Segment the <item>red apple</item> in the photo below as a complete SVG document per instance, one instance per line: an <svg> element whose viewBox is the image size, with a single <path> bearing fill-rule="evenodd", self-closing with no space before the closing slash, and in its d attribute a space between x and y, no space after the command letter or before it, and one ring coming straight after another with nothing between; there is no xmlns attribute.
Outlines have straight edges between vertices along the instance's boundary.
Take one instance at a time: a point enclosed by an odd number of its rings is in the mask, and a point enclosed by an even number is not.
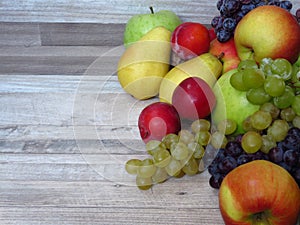
<svg viewBox="0 0 300 225"><path fill-rule="evenodd" d="M222 43L215 39L211 42L209 52L219 58L223 64L223 68L222 73L223 74L229 71L230 70L237 68L238 64L240 63L240 59L238 56L233 37L226 42Z"/></svg>
<svg viewBox="0 0 300 225"><path fill-rule="evenodd" d="M198 77L189 77L182 81L175 89L172 98L172 103L181 117L190 120L194 120L207 117L212 111L216 103L216 99L214 94L211 88L205 81Z"/></svg>
<svg viewBox="0 0 300 225"><path fill-rule="evenodd" d="M210 43L210 38L208 29L204 25L200 23L190 22L185 22L176 27L172 34L171 40L172 44L172 50L176 53L178 57L184 60L187 60L192 58L198 55L208 52Z"/></svg>
<svg viewBox="0 0 300 225"><path fill-rule="evenodd" d="M179 115L174 106L168 103L160 102L156 102L149 105L142 110L139 116L138 121L138 125L140 133L142 140L146 143L151 140L162 140L163 137L170 133L174 133L176 134L180 131L181 127L181 123Z"/></svg>
<svg viewBox="0 0 300 225"><path fill-rule="evenodd" d="M286 10L274 5L264 5L256 8L252 10L243 17L237 25L234 36L236 47L239 56L242 60L249 59L253 59L257 62L260 62L264 58L284 58L288 60L292 63L296 61L300 52L300 26L294 16Z"/></svg>
<svg viewBox="0 0 300 225"><path fill-rule="evenodd" d="M210 41L213 41L216 37L215 29L213 28L211 28L208 30L209 32Z"/></svg>
<svg viewBox="0 0 300 225"><path fill-rule="evenodd" d="M251 225L255 224L266 225L295 225L300 211L300 190L296 182L290 174L283 168L271 162L263 160L256 160L242 165L236 168L227 174L222 182L219 192L219 205L221 213L226 225Z"/></svg>

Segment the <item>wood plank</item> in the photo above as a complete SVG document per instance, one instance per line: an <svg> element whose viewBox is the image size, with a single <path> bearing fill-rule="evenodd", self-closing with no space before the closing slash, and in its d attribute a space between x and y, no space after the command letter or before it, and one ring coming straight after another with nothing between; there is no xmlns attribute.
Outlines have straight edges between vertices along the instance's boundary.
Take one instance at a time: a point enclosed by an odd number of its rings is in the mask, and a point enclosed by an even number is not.
<svg viewBox="0 0 300 225"><path fill-rule="evenodd" d="M142 225L147 224L152 225L164 224L173 225L193 225L197 224L206 225L223 225L223 223L218 209L210 209L194 208L196 209L176 208L132 208L128 207L124 208L106 208L92 207L88 208L62 207L28 207L0 207L1 214L0 221L2 225L58 225L56 224L65 225L78 225L87 224L91 225L102 224Z"/></svg>
<svg viewBox="0 0 300 225"><path fill-rule="evenodd" d="M48 47L31 47L27 48L2 46L0 49L0 58L1 62L0 69L0 74L20 75L111 75L117 71L117 64L120 57L124 50L124 46L100 47L65 46L56 47L52 48Z"/></svg>
<svg viewBox="0 0 300 225"><path fill-rule="evenodd" d="M123 24L110 24L76 23L40 23L41 41L42 46L105 46L114 46L123 44L123 36L125 25Z"/></svg>
<svg viewBox="0 0 300 225"><path fill-rule="evenodd" d="M161 184L153 185L151 189L147 191L141 191L135 186L119 184L107 180L99 181L54 181L1 181L0 194L1 192L0 207L9 207L13 206L20 207L24 206L35 207L49 207L84 208L95 207L99 208L130 209L138 208L142 209L153 208L161 209L166 208L174 210L177 209L218 209L218 201L217 190L211 188L208 184L206 174L200 174L192 177L184 177L180 179L172 178Z"/></svg>
<svg viewBox="0 0 300 225"><path fill-rule="evenodd" d="M134 0L123 0L122 2L113 0L106 1L102 0L99 1L87 0L83 2L78 0L74 0L70 3L69 1L63 0L44 1L34 0L25 1L16 3L16 2L9 0L1 0L0 16L1 15L0 21L7 22L49 22L94 23L121 23L125 24L132 15L144 13L150 13L149 6L152 5L155 11L166 9L172 10L185 21L200 21L205 24L210 24L213 15L217 13L216 5L215 1L206 0L204 1L190 1L187 3L181 0L165 1L160 0L153 2L149 2L145 0L140 1Z"/></svg>
<svg viewBox="0 0 300 225"><path fill-rule="evenodd" d="M40 46L41 44L39 25L38 23L27 23L23 21L23 23L12 23L14 22L9 23L1 22L1 18L0 20L0 47L3 46L22 46L26 47L35 46ZM3 7L1 7L1 2L0 5L0 12Z"/></svg>

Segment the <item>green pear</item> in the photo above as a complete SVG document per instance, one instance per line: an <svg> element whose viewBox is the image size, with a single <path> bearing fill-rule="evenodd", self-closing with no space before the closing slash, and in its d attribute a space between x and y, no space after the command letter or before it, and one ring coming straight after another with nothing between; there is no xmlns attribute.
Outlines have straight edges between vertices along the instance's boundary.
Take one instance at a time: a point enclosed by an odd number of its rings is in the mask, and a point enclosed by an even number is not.
<svg viewBox="0 0 300 225"><path fill-rule="evenodd" d="M258 110L259 110L259 105L255 105L249 102L246 96L246 92L239 91L234 88L230 83L230 78L238 69L233 69L222 75L218 80L213 88L217 101L216 105L212 113L212 119L213 123L217 124L221 121L225 119L229 119L233 120L237 123L237 127L236 134L243 133L245 132L242 126L244 120L249 116Z"/></svg>
<svg viewBox="0 0 300 225"><path fill-rule="evenodd" d="M123 89L137 99L142 100L156 96L159 90L160 84L164 76L168 73L170 65L171 46L170 42L171 36L171 32L163 26L152 29L138 41L128 47L120 58L118 65L118 72L117 70L118 79Z"/></svg>

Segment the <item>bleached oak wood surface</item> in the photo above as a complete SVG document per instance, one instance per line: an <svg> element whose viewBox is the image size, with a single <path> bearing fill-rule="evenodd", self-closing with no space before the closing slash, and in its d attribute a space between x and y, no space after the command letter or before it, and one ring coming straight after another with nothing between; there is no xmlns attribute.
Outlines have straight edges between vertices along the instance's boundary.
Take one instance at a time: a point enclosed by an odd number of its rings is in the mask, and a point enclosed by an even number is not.
<svg viewBox="0 0 300 225"><path fill-rule="evenodd" d="M218 225L223 224L218 207L217 191L209 187L208 182L209 176L207 172L195 176L169 180L146 191L141 191L134 186L134 177L127 174L124 169L124 163L131 157L146 157L143 144L138 135L137 120L139 113L144 107L157 99L140 102L125 94L117 81L116 68L119 57L124 50L122 46L122 33L127 19L135 13L148 13L148 4L158 9L171 9L180 15L183 20L192 20L209 24L212 16L216 14L215 1L133 1L55 0L51 1L35 0L23 1L1 0L0 5L0 225L67 224L71 225L88 224L184 224ZM299 5L299 1L292 1Z"/></svg>

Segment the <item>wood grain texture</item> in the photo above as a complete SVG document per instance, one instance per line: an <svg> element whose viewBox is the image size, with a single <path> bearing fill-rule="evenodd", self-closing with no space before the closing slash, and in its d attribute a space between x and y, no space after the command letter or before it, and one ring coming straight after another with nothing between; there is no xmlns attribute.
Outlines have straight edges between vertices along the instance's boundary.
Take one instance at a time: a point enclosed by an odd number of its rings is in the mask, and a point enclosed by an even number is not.
<svg viewBox="0 0 300 225"><path fill-rule="evenodd" d="M136 14L146 13L150 13L149 6L153 6L155 11L166 9L172 10L184 20L200 21L209 25L212 14L216 14L217 10L215 5L216 1L200 1L194 0L187 2L181 0L165 1L159 0L154 2L147 0L137 1L139 0L112 0L106 1L102 0L98 1L90 0L81 1L77 0L57 0L49 1L35 0L21 1L1 0L0 11L0 21L5 22L67 22L94 23L126 23L130 17Z"/></svg>
<svg viewBox="0 0 300 225"><path fill-rule="evenodd" d="M0 223L5 225L18 224L26 225L39 224L66 224L70 225L85 224L198 224L223 224L218 207L217 192L209 187L208 182L209 175L207 171L194 177L185 177L181 179L172 179L147 191L140 191L135 185L135 177L127 174L124 169L124 163L131 158L147 158L144 144L140 139L137 124L138 115L144 107L157 99L145 101L137 101L122 90L115 73L118 60L124 48L116 46L26 46L21 44L16 46L8 45L0 46L0 156Z"/></svg>

